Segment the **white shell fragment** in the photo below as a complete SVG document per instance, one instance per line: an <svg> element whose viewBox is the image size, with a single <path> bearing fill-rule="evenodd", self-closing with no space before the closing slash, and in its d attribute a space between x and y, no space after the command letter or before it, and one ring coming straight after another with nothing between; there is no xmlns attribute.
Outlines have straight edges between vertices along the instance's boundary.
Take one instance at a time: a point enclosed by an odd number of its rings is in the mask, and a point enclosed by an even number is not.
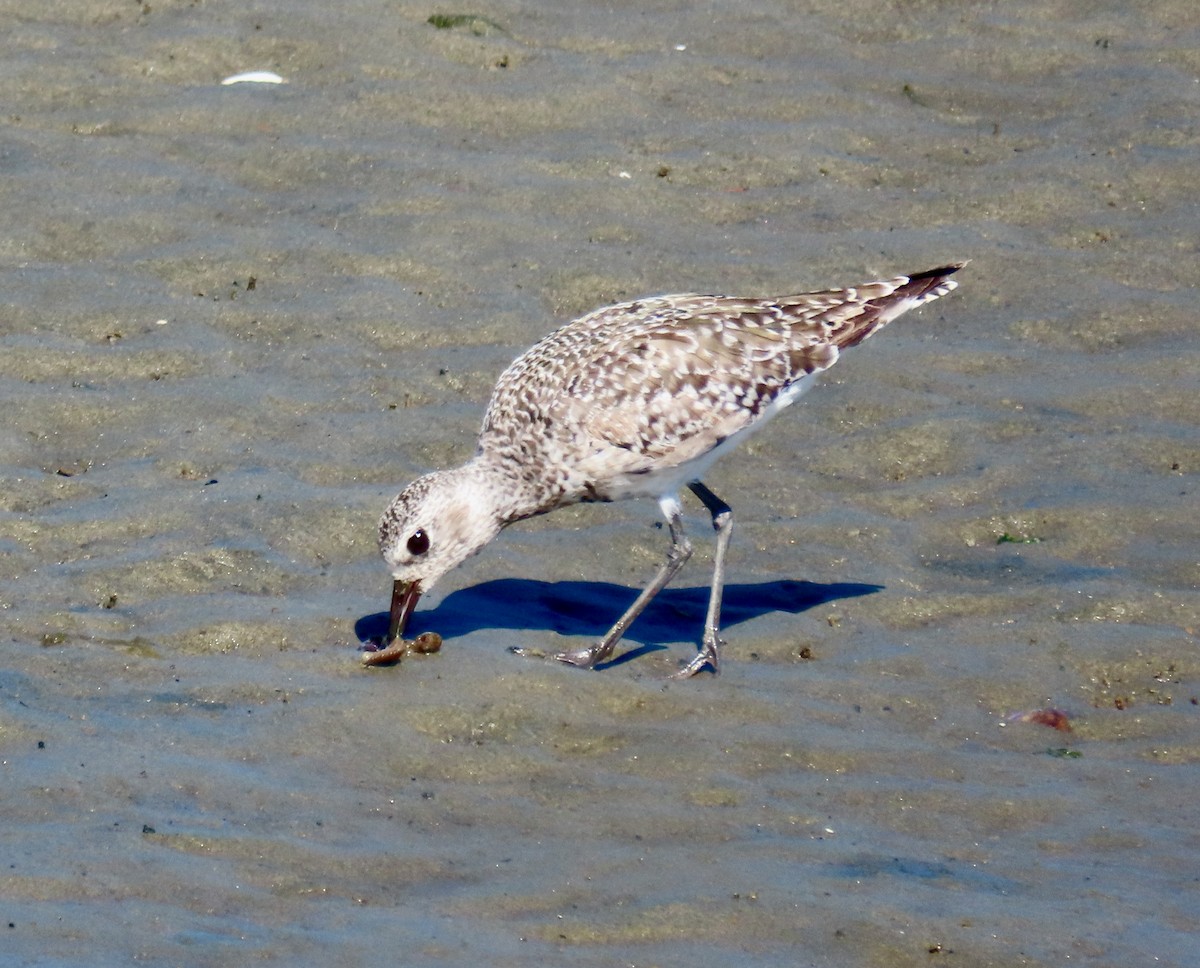
<svg viewBox="0 0 1200 968"><path fill-rule="evenodd" d="M280 75L269 71L250 71L229 76L222 80L221 84L226 86L243 83L282 84L287 82Z"/></svg>

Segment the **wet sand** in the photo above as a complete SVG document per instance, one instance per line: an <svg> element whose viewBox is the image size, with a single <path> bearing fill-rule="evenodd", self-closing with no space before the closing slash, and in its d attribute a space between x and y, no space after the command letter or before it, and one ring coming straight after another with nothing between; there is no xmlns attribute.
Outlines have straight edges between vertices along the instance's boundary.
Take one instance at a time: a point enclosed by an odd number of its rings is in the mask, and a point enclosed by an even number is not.
<svg viewBox="0 0 1200 968"><path fill-rule="evenodd" d="M53 3L9 13L2 53L0 421L0 932L12 964L266 964L828 966L1190 965L1199 944L1200 759L1199 354L1195 308L1200 24L1190 3L1122 4L553 5L494 3L468 8L296 3ZM366 671L356 649L382 625L390 585L375 548L375 521L392 494L420 472L467 458L493 380L513 356L568 317L622 298L682 290L770 294L851 283L967 258L960 289L849 353L818 388L707 480L735 508L722 675L663 686L699 638L710 557L702 509L692 509L698 555L626 639L627 655L596 674L513 658L508 646L560 647L599 634L653 571L667 544L649 503L572 509L514 527L422 601L411 628L443 634L441 653ZM221 86L224 76L271 69L287 84ZM1067 713L1070 732L1012 717L1043 708Z"/></svg>

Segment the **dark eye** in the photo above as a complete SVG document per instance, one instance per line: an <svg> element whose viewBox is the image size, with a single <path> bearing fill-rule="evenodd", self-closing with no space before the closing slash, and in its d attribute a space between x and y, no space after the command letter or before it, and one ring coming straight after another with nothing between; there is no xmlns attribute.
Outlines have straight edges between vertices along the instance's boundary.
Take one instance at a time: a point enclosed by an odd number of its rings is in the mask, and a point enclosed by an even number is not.
<svg viewBox="0 0 1200 968"><path fill-rule="evenodd" d="M428 550L430 545L430 541L428 536L423 529L418 529L409 538L407 542L407 549L409 553L415 556L419 556L425 554Z"/></svg>

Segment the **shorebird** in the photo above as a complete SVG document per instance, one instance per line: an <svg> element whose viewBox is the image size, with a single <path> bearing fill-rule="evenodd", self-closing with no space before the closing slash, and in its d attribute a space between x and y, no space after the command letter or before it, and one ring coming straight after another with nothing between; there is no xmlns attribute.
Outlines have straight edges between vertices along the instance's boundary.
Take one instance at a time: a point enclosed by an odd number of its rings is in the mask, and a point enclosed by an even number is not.
<svg viewBox="0 0 1200 968"><path fill-rule="evenodd" d="M719 669L719 624L726 557L733 521L731 508L700 480L712 463L798 399L841 355L905 312L947 294L957 286L950 278L965 262L848 288L769 298L748 298L685 294L640 299L596 310L554 331L515 360L500 376L486 411L473 458L458 468L430 473L409 485L389 504L379 524L379 547L394 580L387 643L398 641L421 594L452 569L482 549L508 524L576 503L647 497L656 499L669 527L670 545L664 563L635 601L600 640L586 647L551 653L551 659L589 669L608 659L630 625L693 554L682 523L680 492L685 485L708 510L717 536L712 583L700 650L673 678ZM520 655L542 655L534 649L511 649Z"/></svg>

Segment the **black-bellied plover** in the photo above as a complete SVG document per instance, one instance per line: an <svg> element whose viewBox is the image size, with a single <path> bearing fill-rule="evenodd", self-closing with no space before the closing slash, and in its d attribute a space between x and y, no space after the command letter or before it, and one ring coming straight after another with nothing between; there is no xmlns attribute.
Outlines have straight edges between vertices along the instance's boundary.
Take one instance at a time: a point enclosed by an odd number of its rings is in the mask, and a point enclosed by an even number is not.
<svg viewBox="0 0 1200 968"><path fill-rule="evenodd" d="M456 469L431 473L410 484L389 505L379 524L380 548L394 581L387 643L401 636L419 596L447 572L478 552L508 524L574 503L648 497L656 499L668 524L671 542L665 562L637 599L598 642L581 649L551 653L551 658L588 669L607 659L629 626L693 553L681 521L680 489L685 484L711 514L716 537L713 578L701 649L675 676L683 679L707 667L718 671L720 614L726 553L732 530L732 509L700 481L711 464L796 399L849 347L856 345L906 311L945 295L957 286L949 278L963 263L850 288L762 299L684 294L641 299L597 310L558 329L516 359L500 377L487 409L474 458ZM519 654L540 654L531 649L513 649Z"/></svg>

